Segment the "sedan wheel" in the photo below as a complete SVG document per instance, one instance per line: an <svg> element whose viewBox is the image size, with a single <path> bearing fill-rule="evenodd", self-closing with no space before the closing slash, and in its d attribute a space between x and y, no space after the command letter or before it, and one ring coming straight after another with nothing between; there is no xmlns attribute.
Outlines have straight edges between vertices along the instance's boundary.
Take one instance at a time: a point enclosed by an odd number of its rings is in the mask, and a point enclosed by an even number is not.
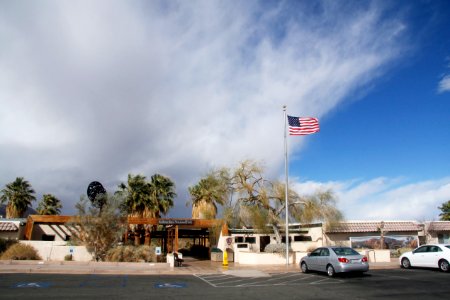
<svg viewBox="0 0 450 300"><path fill-rule="evenodd" d="M401 262L401 266L406 269L410 268L411 266L410 262L408 258L403 258Z"/></svg>
<svg viewBox="0 0 450 300"><path fill-rule="evenodd" d="M449 266L449 262L443 259L439 261L439 269L444 272L448 272L450 268Z"/></svg>
<svg viewBox="0 0 450 300"><path fill-rule="evenodd" d="M304 262L302 262L301 267L302 272L304 273L308 273L308 271L309 271L306 263Z"/></svg>
<svg viewBox="0 0 450 300"><path fill-rule="evenodd" d="M328 265L327 268L327 272L328 276L333 277L335 275L335 271L332 265Z"/></svg>

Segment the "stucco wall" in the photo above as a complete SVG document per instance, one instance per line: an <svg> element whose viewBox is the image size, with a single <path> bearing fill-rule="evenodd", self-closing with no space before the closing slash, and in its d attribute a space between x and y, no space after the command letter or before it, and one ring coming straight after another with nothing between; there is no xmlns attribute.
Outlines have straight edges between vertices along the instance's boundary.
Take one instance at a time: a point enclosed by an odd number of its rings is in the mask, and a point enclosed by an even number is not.
<svg viewBox="0 0 450 300"><path fill-rule="evenodd" d="M286 264L286 258L284 255L275 253L256 253L241 251L237 252L239 253L235 253L235 262L245 265L281 265ZM289 264L294 264L292 263L298 264L301 258L307 254L299 252L297 253L291 253L289 257Z"/></svg>
<svg viewBox="0 0 450 300"><path fill-rule="evenodd" d="M19 238L19 232L17 231L4 231L0 232L0 238L10 240L18 240Z"/></svg>
<svg viewBox="0 0 450 300"><path fill-rule="evenodd" d="M73 260L76 261L93 261L92 255L88 252L84 246L67 246L67 242L59 241L25 241L23 240L19 243L27 244L32 246L36 249L43 260L48 261L64 261L64 257L69 254L72 254Z"/></svg>
<svg viewBox="0 0 450 300"><path fill-rule="evenodd" d="M57 224L52 225L44 224L34 224L34 226L32 236L32 240L38 240L38 241L42 240L42 236L45 234L48 235L55 236L55 241L65 241L67 237L71 235L70 231L69 231L65 225Z"/></svg>

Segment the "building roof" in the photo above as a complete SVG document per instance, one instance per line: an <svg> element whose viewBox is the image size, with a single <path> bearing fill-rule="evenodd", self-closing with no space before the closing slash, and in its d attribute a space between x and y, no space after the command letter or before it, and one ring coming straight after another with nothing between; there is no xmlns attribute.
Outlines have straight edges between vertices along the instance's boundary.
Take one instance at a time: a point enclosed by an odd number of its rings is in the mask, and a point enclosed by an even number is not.
<svg viewBox="0 0 450 300"><path fill-rule="evenodd" d="M383 222L384 224L384 232L399 232L412 231L416 232L421 230L420 225L415 222L411 221L367 221L361 222L342 222L334 226L327 230L327 233L346 233L369 232L379 232Z"/></svg>
<svg viewBox="0 0 450 300"><path fill-rule="evenodd" d="M428 230L431 231L437 232L438 231L450 231L450 221L432 221L434 222L430 222L429 225Z"/></svg>
<svg viewBox="0 0 450 300"><path fill-rule="evenodd" d="M8 232L18 231L18 227L12 222L0 222L0 231L10 231Z"/></svg>

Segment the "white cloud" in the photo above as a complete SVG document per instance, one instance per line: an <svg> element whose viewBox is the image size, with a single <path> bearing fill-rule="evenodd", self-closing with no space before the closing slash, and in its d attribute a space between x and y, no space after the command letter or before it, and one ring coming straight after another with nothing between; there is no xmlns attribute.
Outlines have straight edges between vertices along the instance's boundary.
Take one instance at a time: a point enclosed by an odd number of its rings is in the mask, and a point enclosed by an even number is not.
<svg viewBox="0 0 450 300"><path fill-rule="evenodd" d="M367 181L356 180L343 182L317 182L293 183L292 186L298 193L308 194L312 193L319 189L330 189L334 191L338 200L337 204L348 220L416 220L420 221L429 220L438 220L440 211L437 207L449 200L448 196L450 193L450 178L409 183L405 179L397 178L377 178Z"/></svg>
<svg viewBox="0 0 450 300"><path fill-rule="evenodd" d="M183 211L187 185L194 182L210 167L234 164L244 158L263 160L272 174L277 174L282 164L282 105L287 104L290 111L321 117L341 103L347 95L381 75L401 51L402 35L405 25L395 19L385 19L382 8L373 3L370 7L352 7L352 18L347 17L348 6L342 8L329 2L320 3L322 10L313 11L307 2L284 2L269 8L265 2L229 1L150 1L42 1L25 5L19 1L0 3L0 111L0 156L4 162L0 171L0 183L5 184L20 176L27 178L40 194L57 191L68 213L92 179L102 181L110 190L130 172L150 175L158 171L173 177L179 187L178 214L189 215ZM298 138L290 145L297 148L302 141Z"/></svg>
<svg viewBox="0 0 450 300"><path fill-rule="evenodd" d="M443 77L439 83L438 90L439 93L447 92L450 91L450 75L447 75Z"/></svg>

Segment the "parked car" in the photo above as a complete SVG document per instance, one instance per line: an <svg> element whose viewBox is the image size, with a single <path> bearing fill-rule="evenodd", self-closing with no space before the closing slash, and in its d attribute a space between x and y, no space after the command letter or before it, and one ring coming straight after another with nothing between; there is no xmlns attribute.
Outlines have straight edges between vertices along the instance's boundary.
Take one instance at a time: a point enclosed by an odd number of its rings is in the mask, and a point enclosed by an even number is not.
<svg viewBox="0 0 450 300"><path fill-rule="evenodd" d="M449 261L450 263L450 244L430 244L426 245L423 245L419 247L412 251L404 253L400 256L399 260L401 267L407 269L411 267L418 267L439 268L441 271L448 272L450 271Z"/></svg>
<svg viewBox="0 0 450 300"><path fill-rule="evenodd" d="M366 272L369 270L369 266L367 257L360 254L352 248L335 246L336 247L321 247L316 249L300 260L300 267L303 273L307 273L311 270L315 271L326 272L331 277L337 273L348 272Z"/></svg>

